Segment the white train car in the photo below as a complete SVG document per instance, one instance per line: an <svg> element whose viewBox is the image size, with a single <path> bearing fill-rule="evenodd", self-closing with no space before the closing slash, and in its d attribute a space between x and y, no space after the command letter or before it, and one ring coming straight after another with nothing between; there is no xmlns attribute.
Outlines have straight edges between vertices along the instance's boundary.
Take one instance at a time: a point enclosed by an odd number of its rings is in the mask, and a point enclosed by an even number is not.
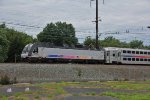
<svg viewBox="0 0 150 100"><path fill-rule="evenodd" d="M82 48L75 48L57 47L53 47L51 44L47 43L35 43L33 44L29 44L25 46L22 52L21 57L23 59L33 62L42 62L40 61L47 62L45 61L52 62L67 62L65 61L78 62L88 63L90 62L95 63L99 63L114 64L112 63L119 64L146 64L150 65L150 50L138 49L123 48L109 47L105 48L102 50L89 50Z"/></svg>
<svg viewBox="0 0 150 100"><path fill-rule="evenodd" d="M150 50L136 49L124 48L108 47L109 48L105 48L105 63L114 63L129 64L150 64Z"/></svg>
<svg viewBox="0 0 150 100"><path fill-rule="evenodd" d="M91 62L100 63L104 63L104 51L98 50L91 50L81 49L73 48L75 49L67 48L59 48L53 47L50 45L46 45L43 43L36 43L34 44L30 44L25 47L27 49L24 49L21 56L22 58L34 61L50 61L48 62L57 61L73 61L88 62L88 61ZM25 51L26 50L28 51Z"/></svg>

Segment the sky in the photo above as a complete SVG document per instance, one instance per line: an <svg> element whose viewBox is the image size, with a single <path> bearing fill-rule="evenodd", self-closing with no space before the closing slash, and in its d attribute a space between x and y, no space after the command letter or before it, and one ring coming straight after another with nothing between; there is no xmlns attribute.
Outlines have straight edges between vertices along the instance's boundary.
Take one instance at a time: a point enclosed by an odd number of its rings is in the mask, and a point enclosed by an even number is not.
<svg viewBox="0 0 150 100"><path fill-rule="evenodd" d="M95 37L95 23L91 22L95 20L95 1L92 1L91 6L90 5L90 0L0 0L0 23L5 22L7 26L16 29L16 30L25 32L30 35L36 36L48 23L53 22L61 21L63 22L72 23L76 30L76 36L82 41L84 40L86 36L90 36ZM99 22L99 33L102 33L100 39L103 39L108 36L112 35L117 38L123 41L130 41L134 39L143 40L145 45L150 45L150 29L147 28L147 26L150 26L150 0L105 0L105 2L103 5L103 0L99 0L99 17L103 21ZM106 34L104 33L115 33L113 32L118 32L121 34ZM130 30L130 34L125 33L126 30ZM35 26L33 27L27 27L29 26Z"/></svg>

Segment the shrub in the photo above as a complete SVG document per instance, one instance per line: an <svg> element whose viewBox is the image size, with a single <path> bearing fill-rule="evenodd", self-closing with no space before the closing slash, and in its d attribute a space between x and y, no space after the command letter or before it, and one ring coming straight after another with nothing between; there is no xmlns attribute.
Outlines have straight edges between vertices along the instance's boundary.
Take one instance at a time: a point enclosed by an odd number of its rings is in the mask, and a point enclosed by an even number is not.
<svg viewBox="0 0 150 100"><path fill-rule="evenodd" d="M15 76L12 82L14 84L18 83L17 80L17 78Z"/></svg>
<svg viewBox="0 0 150 100"><path fill-rule="evenodd" d="M0 84L5 85L11 84L10 83L10 78L6 75L5 75L1 77Z"/></svg>

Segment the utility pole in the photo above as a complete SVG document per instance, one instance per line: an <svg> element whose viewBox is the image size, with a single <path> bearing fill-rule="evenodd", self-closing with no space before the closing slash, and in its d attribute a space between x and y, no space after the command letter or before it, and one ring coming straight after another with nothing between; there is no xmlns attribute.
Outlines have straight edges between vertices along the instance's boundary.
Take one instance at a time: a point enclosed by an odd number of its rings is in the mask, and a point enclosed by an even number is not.
<svg viewBox="0 0 150 100"><path fill-rule="evenodd" d="M99 30L98 27L99 29L98 24L100 20L101 21L100 19L99 21L98 9L98 0L96 0L96 21L91 21L96 23L96 38L95 45L96 49L100 49L99 48L98 40L99 36L98 34ZM94 1L95 0L90 0L90 1ZM91 2L90 2L90 6L91 6ZM104 2L104 0L103 0L103 4Z"/></svg>
<svg viewBox="0 0 150 100"><path fill-rule="evenodd" d="M99 32L98 27L98 21L99 23L98 16L98 0L96 0L96 49L99 49L98 40L99 36L98 38L98 30Z"/></svg>

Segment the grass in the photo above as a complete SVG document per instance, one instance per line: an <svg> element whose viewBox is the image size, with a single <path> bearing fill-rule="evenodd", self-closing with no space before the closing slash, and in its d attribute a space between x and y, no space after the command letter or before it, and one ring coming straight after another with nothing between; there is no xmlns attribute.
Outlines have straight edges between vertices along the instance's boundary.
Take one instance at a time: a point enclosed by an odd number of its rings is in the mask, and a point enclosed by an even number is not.
<svg viewBox="0 0 150 100"><path fill-rule="evenodd" d="M126 93L118 93L110 92L106 92L100 95L106 96L110 96L116 98L118 98L120 100L150 100L150 93L143 94L139 93L132 93L134 94Z"/></svg>
<svg viewBox="0 0 150 100"><path fill-rule="evenodd" d="M95 96L97 94L94 92L87 92L84 94L89 95Z"/></svg>
<svg viewBox="0 0 150 100"><path fill-rule="evenodd" d="M87 91L86 93L74 94L67 93L67 92L62 88L66 86L70 87L85 88L105 88L127 90L150 90L150 81L136 82L119 82L111 81L109 82L61 82L57 83L55 82L49 83L31 84L30 85L30 86L34 86L39 88L39 90L38 91L34 91L22 92L16 93L12 96L10 97L13 97L13 100L31 100L30 96L31 98L32 96L32 100L51 100L57 96L62 95L83 96L81 95L94 96L100 96L104 95L105 96L109 96L117 98L120 100L150 100L150 93L147 92L146 94L138 93L121 93L111 92L107 92L100 94L98 94L94 92L89 92ZM0 100L8 100L9 97L3 96L5 95L0 95ZM20 85L17 87L21 87Z"/></svg>
<svg viewBox="0 0 150 100"><path fill-rule="evenodd" d="M64 83L47 83L37 84L34 86L38 86L47 90L49 90L55 94L65 94L65 92L62 87L65 86L67 86L68 83L62 82Z"/></svg>
<svg viewBox="0 0 150 100"><path fill-rule="evenodd" d="M5 95L4 97L3 95L2 100L8 100L8 99Z"/></svg>
<svg viewBox="0 0 150 100"><path fill-rule="evenodd" d="M28 100L28 98L26 97L18 97L13 100Z"/></svg>
<svg viewBox="0 0 150 100"><path fill-rule="evenodd" d="M15 97L18 97L24 94L20 92L14 94Z"/></svg>
<svg viewBox="0 0 150 100"><path fill-rule="evenodd" d="M40 99L40 96L37 95L33 98L37 99Z"/></svg>
<svg viewBox="0 0 150 100"><path fill-rule="evenodd" d="M145 82L139 83L141 82L137 83L139 82L106 82L102 84L108 85L107 86L112 88L115 89L121 89L134 90L150 90L150 83L148 82L149 83Z"/></svg>

